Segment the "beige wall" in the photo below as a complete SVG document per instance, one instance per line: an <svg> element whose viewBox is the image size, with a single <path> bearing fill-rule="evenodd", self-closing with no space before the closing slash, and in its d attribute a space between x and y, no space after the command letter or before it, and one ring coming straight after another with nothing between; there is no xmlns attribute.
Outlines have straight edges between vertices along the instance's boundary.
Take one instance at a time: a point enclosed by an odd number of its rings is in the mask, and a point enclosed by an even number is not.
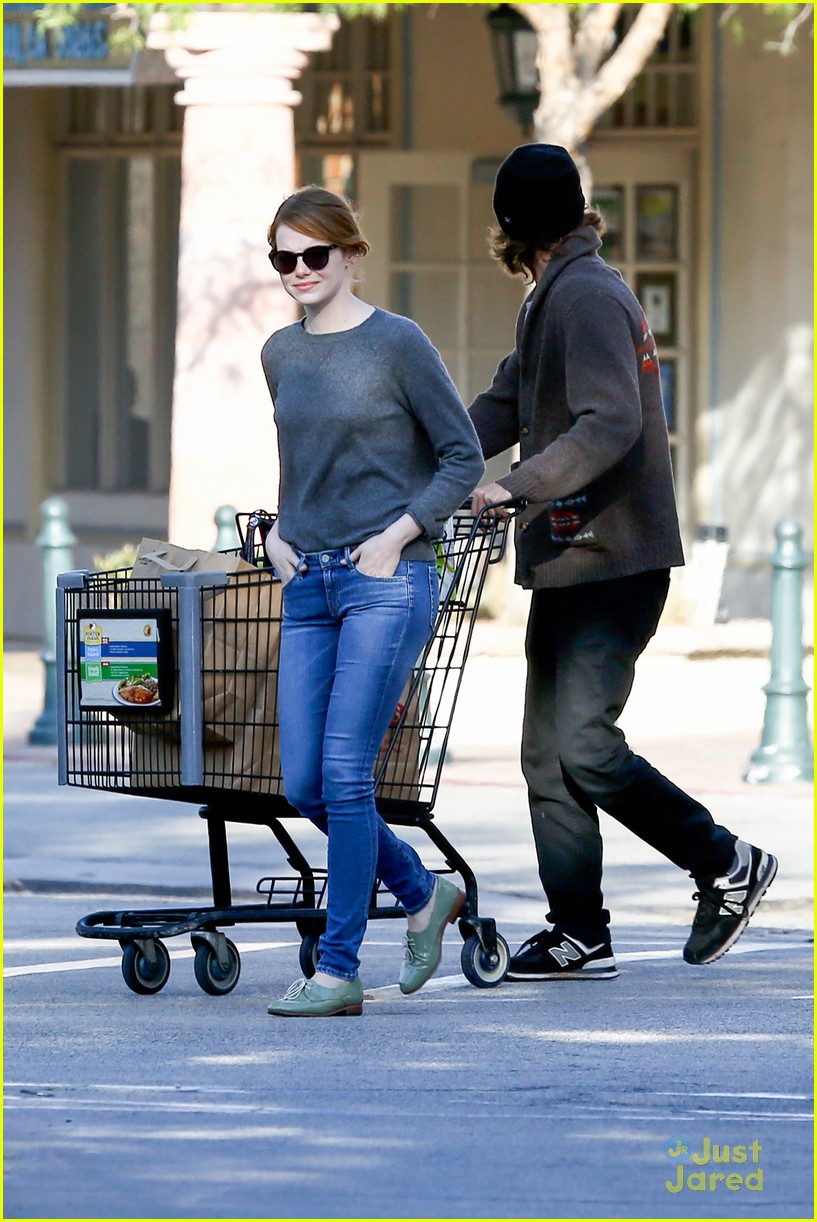
<svg viewBox="0 0 817 1222"><path fill-rule="evenodd" d="M490 10L488 5L417 5L409 10L412 41L410 101L412 112L410 127L411 147L430 150L469 150L476 157L483 155L503 155L525 140L520 127L497 103L498 86L485 14Z"/></svg>
<svg viewBox="0 0 817 1222"><path fill-rule="evenodd" d="M770 552L775 521L791 515L804 523L810 548L813 356L813 243L812 136L813 78L811 45L806 37L797 53L786 58L763 49L755 27L741 44L726 31L722 38L723 113L721 130L723 175L716 223L721 238L715 297L721 327L715 344L716 374L713 387L720 414L715 441L723 476L723 502L737 569Z"/></svg>

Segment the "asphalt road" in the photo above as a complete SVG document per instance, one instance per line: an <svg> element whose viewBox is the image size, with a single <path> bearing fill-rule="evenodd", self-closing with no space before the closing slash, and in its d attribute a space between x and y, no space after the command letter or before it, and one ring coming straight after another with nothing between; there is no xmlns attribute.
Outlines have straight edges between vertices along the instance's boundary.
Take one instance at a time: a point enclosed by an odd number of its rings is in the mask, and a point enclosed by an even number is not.
<svg viewBox="0 0 817 1222"><path fill-rule="evenodd" d="M611 982L506 985L476 990L459 974L459 934L450 933L439 975L415 998L403 998L394 985L401 953L401 922L380 922L365 942L366 1007L359 1019L302 1021L271 1018L264 1008L297 974L297 945L291 927L245 927L234 934L242 954L242 976L233 994L215 999L202 993L194 980L189 943L175 939L170 982L156 997L136 996L122 982L118 946L71 936L75 919L100 905L100 897L11 894L6 901L6 1218L811 1218L811 950L802 933L760 929L710 968L690 969L679 956L685 930L669 925L619 928L616 944L622 974ZM720 1150L759 1143L756 1163L696 1167L708 1140ZM755 1186L687 1188L687 1171L755 1173ZM530 930L507 920L501 926L511 942Z"/></svg>

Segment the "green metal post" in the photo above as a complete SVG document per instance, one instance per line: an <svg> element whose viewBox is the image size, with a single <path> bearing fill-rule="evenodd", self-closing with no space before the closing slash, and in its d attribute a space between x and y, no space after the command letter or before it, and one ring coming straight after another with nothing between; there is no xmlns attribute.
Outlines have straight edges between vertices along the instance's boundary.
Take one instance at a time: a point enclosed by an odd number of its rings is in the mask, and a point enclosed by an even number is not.
<svg viewBox="0 0 817 1222"><path fill-rule="evenodd" d="M750 783L786 783L794 781L810 781L813 777L813 753L809 736L807 698L809 688L803 677L802 612L802 572L806 564L801 545L802 526L793 520L782 520L775 527L777 546L772 559L772 611L771 677L764 688L767 700L761 743L750 758L743 779Z"/></svg>
<svg viewBox="0 0 817 1222"><path fill-rule="evenodd" d="M217 533L214 550L219 551L225 551L235 549L241 545L235 522L236 509L230 505L222 505L215 512L214 519L217 529Z"/></svg>
<svg viewBox="0 0 817 1222"><path fill-rule="evenodd" d="M55 745L58 740L57 708L56 641L57 622L56 605L58 574L74 569L72 549L76 542L68 521L68 505L60 497L52 497L41 504L42 527L34 543L43 549L43 589L44 647L41 656L45 670L45 688L43 708L27 739L31 745Z"/></svg>

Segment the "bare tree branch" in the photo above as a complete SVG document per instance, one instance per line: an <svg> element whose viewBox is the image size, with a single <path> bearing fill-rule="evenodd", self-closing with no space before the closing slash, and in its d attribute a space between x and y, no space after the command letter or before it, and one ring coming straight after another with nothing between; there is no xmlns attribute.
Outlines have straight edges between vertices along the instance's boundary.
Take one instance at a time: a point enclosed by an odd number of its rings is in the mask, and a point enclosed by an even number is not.
<svg viewBox="0 0 817 1222"><path fill-rule="evenodd" d="M795 39L800 26L804 24L813 13L813 4L805 4L786 26L780 41L769 41L764 44L766 49L778 51L782 55L790 55L795 49Z"/></svg>
<svg viewBox="0 0 817 1222"><path fill-rule="evenodd" d="M540 78L544 85L548 78L542 71L543 67L549 70L553 68L563 77L567 74L566 69L569 64L569 75L574 76L569 5L560 3L536 4L522 3L512 5L528 22L538 35Z"/></svg>
<svg viewBox="0 0 817 1222"><path fill-rule="evenodd" d="M595 122L624 92L641 71L663 35L675 5L671 3L645 3L640 6L640 10L627 34L609 59L604 63L595 77L582 90L577 102L575 125L577 142L584 140L591 130Z"/></svg>
<svg viewBox="0 0 817 1222"><path fill-rule="evenodd" d="M552 37L560 36L569 42L570 36L570 18L568 5L561 3L552 4L528 3L516 3L512 6L522 15L537 32L548 32Z"/></svg>
<svg viewBox="0 0 817 1222"><path fill-rule="evenodd" d="M518 4L514 6L529 22L537 32L537 66L540 85L540 95L535 128L540 130L539 111L548 116L544 126L551 126L555 117L570 109L579 86L575 71L569 5L560 3Z"/></svg>
<svg viewBox="0 0 817 1222"><path fill-rule="evenodd" d="M614 30L622 7L621 3L599 3L582 6L578 20L578 26L574 40L574 54L577 74L582 81L589 80L614 43Z"/></svg>

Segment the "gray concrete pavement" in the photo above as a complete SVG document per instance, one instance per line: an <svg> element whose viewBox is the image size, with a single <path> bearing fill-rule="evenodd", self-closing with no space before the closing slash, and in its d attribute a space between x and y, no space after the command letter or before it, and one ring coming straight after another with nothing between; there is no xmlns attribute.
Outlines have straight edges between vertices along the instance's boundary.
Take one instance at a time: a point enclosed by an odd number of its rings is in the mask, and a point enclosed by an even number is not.
<svg viewBox="0 0 817 1222"><path fill-rule="evenodd" d="M188 939L173 939L171 981L157 997L137 997L123 985L117 944L75 937L76 918L103 906L207 902L209 879L204 827L194 806L56 787L53 751L26 747L24 734L38 712L36 657L12 653L6 659L6 1216L83 1218L472 1218L811 1217L812 814L810 786L745 786L740 771L759 740L768 663L756 648L730 649L654 646L641 665L624 726L634 746L708 805L717 819L779 855L781 873L739 945L709 968L691 969L679 957L692 911L692 882L604 816L607 897L621 975L616 981L471 988L459 972L460 937L449 934L440 972L422 994L404 999L394 986L401 954L401 922L373 923L364 945L365 1016L347 1023L294 1023L267 1017L264 1005L297 975L297 937L290 925L240 926L233 935L242 952L242 980L227 998L206 997L194 983ZM479 874L482 912L495 917L512 945L545 922L516 757L522 672L518 632L482 626L471 657L436 811L439 823ZM685 1186L706 1138L723 1150L760 1142L758 1164L715 1167L722 1171L761 1170L760 1184ZM267 831L233 825L231 851L236 891L249 897L260 874L279 871L280 859ZM297 828L310 855L320 853L320 837Z"/></svg>

